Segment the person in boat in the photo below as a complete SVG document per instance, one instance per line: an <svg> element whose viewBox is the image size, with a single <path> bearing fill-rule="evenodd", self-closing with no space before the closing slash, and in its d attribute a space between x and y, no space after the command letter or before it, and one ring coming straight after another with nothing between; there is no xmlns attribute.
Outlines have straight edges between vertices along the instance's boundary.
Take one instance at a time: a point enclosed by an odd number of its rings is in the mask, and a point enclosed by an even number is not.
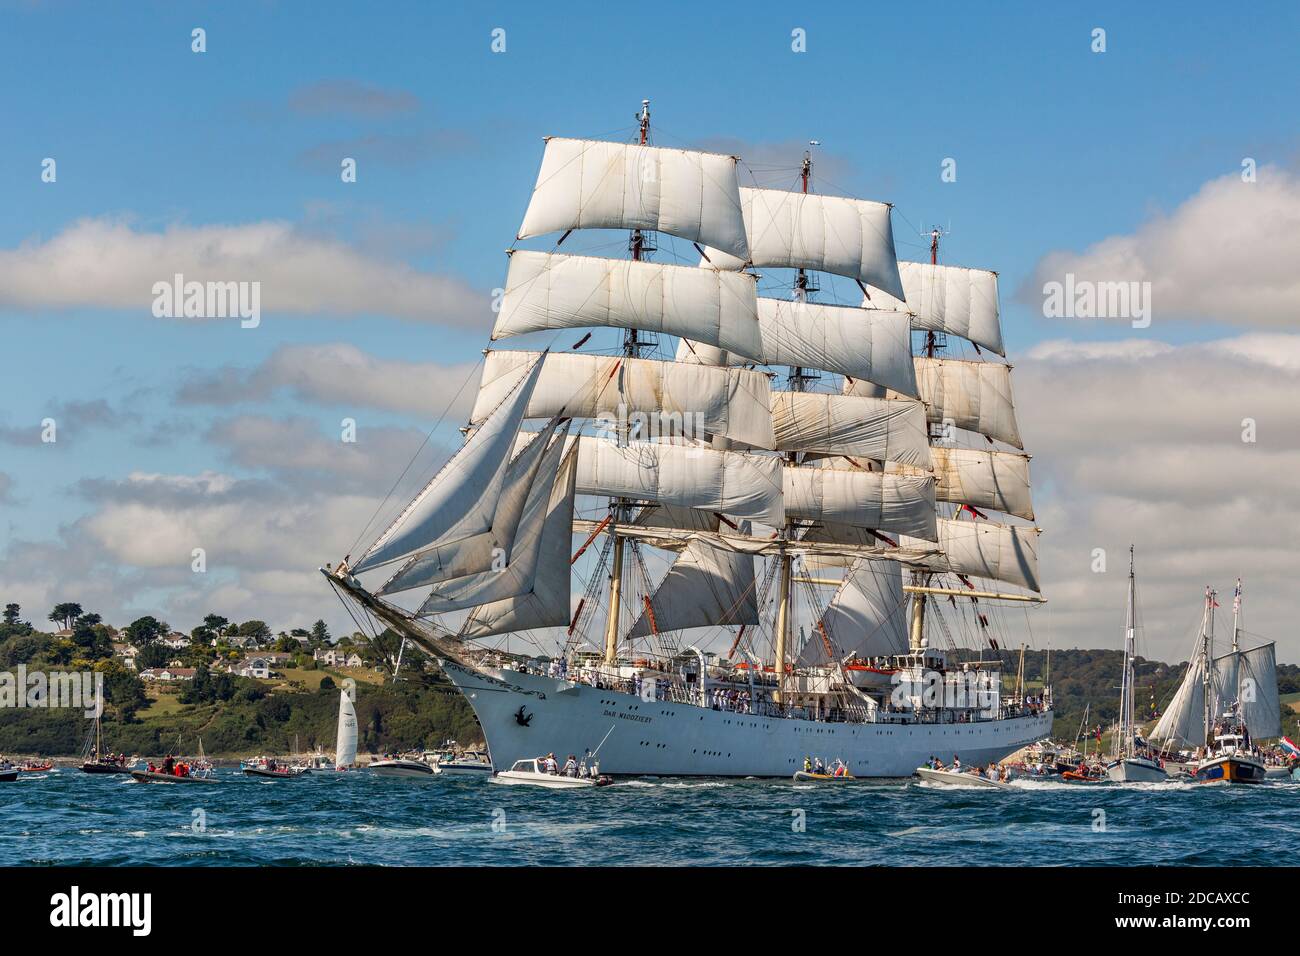
<svg viewBox="0 0 1300 956"><path fill-rule="evenodd" d="M543 761L543 768L545 772L554 775L558 775L558 764L553 752L547 754Z"/></svg>
<svg viewBox="0 0 1300 956"><path fill-rule="evenodd" d="M806 755L803 762L803 772L808 773L812 771L812 762L810 756Z"/></svg>
<svg viewBox="0 0 1300 956"><path fill-rule="evenodd" d="M814 768L813 772L817 774L824 774L826 768L821 758L817 757L814 761Z"/></svg>
<svg viewBox="0 0 1300 956"><path fill-rule="evenodd" d="M175 762L173 756L168 755L164 760L159 772L170 775L174 774Z"/></svg>
<svg viewBox="0 0 1300 956"><path fill-rule="evenodd" d="M951 767L951 772L958 773L962 772L962 766L959 758L957 754L953 754L953 761Z"/></svg>
<svg viewBox="0 0 1300 956"><path fill-rule="evenodd" d="M574 777L578 777L578 765L575 755L571 754L567 758L563 771L565 776Z"/></svg>

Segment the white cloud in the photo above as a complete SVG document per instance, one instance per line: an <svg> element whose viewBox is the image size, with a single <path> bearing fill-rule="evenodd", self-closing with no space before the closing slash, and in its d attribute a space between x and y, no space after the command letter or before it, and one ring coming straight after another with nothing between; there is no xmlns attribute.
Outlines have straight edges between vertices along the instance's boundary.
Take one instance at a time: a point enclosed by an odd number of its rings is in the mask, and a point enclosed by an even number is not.
<svg viewBox="0 0 1300 956"><path fill-rule="evenodd" d="M241 225L171 226L160 232L139 231L123 221L83 218L48 240L27 241L15 249L0 250L0 307L46 309L85 307L136 310L150 316L154 284L181 273L187 281L260 281L263 319L283 314L382 315L451 326L480 328L490 324L490 298L455 277L420 272L403 263L387 261L364 254L336 240L301 233L285 222L269 221Z"/></svg>
<svg viewBox="0 0 1300 956"><path fill-rule="evenodd" d="M1045 256L1017 297L1029 303L1042 304L1042 285L1071 273L1079 280L1098 282L1151 282L1152 322L1183 319L1253 326L1293 327L1300 304L1300 178L1279 166L1260 166L1255 183L1245 183L1237 172L1209 182L1169 214L1154 216L1130 234L1107 237L1081 253L1059 250Z"/></svg>

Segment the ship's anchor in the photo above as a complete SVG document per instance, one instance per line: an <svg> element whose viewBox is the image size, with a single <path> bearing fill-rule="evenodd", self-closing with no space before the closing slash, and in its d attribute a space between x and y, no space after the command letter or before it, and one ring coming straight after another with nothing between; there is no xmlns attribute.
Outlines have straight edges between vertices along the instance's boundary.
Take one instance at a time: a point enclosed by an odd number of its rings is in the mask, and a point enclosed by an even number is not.
<svg viewBox="0 0 1300 956"><path fill-rule="evenodd" d="M525 712L525 708L521 704L521 706L514 716L516 721L520 726L527 727L530 725L533 715Z"/></svg>

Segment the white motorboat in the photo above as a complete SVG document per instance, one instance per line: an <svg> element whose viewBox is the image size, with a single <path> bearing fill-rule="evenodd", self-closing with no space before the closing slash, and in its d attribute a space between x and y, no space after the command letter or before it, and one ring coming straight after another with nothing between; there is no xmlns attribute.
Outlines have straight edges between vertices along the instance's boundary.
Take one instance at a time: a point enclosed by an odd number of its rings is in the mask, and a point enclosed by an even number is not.
<svg viewBox="0 0 1300 956"><path fill-rule="evenodd" d="M609 778L598 776L578 776L574 777L546 772L541 768L539 759L523 759L515 762L509 770L499 772L490 779L495 783L514 785L528 785L554 789L570 789L589 788L606 785L612 782Z"/></svg>
<svg viewBox="0 0 1300 956"><path fill-rule="evenodd" d="M949 786L966 787L979 787L999 789L1013 789L1009 783L989 779L981 773L969 771L956 772L945 770L936 770L922 767L916 770L915 774L926 782Z"/></svg>
<svg viewBox="0 0 1300 956"><path fill-rule="evenodd" d="M473 750L457 753L443 753L437 757L437 768L440 773L459 776L486 778L491 777L493 768L490 758L486 753L480 751Z"/></svg>
<svg viewBox="0 0 1300 956"><path fill-rule="evenodd" d="M1139 782L1166 782L1169 778L1168 772L1156 759L1135 755L1122 758L1107 766L1106 775L1111 781L1124 783Z"/></svg>
<svg viewBox="0 0 1300 956"><path fill-rule="evenodd" d="M410 778L429 778L439 774L439 770L434 766L423 760L404 757L397 757L373 761L369 765L370 772L376 776Z"/></svg>

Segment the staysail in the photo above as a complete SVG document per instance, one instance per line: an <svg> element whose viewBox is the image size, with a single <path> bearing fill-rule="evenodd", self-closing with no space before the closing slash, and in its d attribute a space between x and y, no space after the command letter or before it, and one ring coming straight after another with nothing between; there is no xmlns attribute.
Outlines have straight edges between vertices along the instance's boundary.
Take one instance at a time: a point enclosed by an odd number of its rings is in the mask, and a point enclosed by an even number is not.
<svg viewBox="0 0 1300 956"><path fill-rule="evenodd" d="M1278 695L1275 650L1275 644L1271 642L1249 650L1231 652L1214 660L1215 685L1221 704L1235 700L1239 706L1239 714L1254 738L1281 737L1280 704Z"/></svg>
<svg viewBox="0 0 1300 956"><path fill-rule="evenodd" d="M542 368L540 361L520 376L518 384L451 458L352 568L357 573L406 557L435 543L447 543L486 532L491 529L520 425Z"/></svg>
<svg viewBox="0 0 1300 956"><path fill-rule="evenodd" d="M815 666L841 661L850 655L865 657L905 653L908 647L902 569L898 563L858 559L851 564L821 619L821 626L834 654L834 659L828 657L825 643L816 632L806 641L798 659L800 666Z"/></svg>
<svg viewBox="0 0 1300 956"><path fill-rule="evenodd" d="M690 541L674 562L654 594L649 598L650 610L644 608L627 636L636 639L657 633L717 625L755 625L759 623L753 556L715 546L699 538Z"/></svg>
<svg viewBox="0 0 1300 956"><path fill-rule="evenodd" d="M1206 744L1204 677L1203 657L1198 653L1192 659L1174 698L1161 716L1150 735L1152 739L1164 743L1181 742L1191 746L1202 746Z"/></svg>

